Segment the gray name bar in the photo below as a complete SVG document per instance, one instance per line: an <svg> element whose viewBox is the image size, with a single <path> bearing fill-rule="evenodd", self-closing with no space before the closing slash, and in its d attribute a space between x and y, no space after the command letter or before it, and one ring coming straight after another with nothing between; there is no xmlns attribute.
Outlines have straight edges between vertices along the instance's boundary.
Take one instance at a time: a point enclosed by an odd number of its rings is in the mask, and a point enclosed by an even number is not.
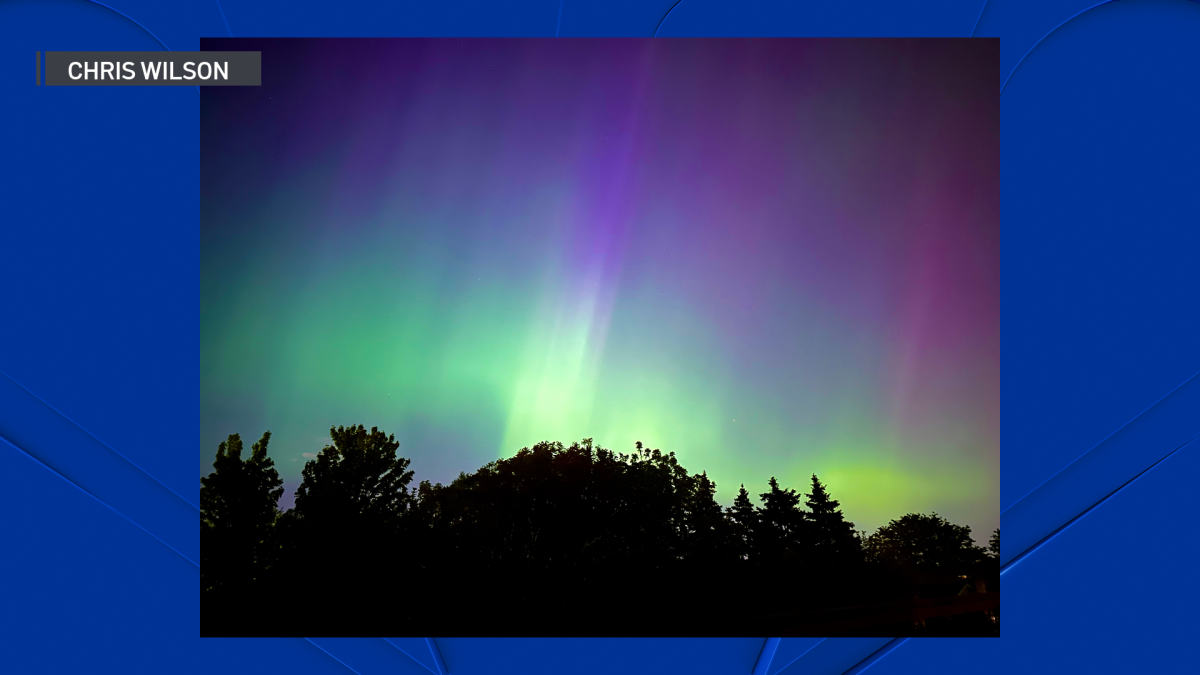
<svg viewBox="0 0 1200 675"><path fill-rule="evenodd" d="M46 86L261 86L261 51L131 52L115 52L45 52Z"/></svg>

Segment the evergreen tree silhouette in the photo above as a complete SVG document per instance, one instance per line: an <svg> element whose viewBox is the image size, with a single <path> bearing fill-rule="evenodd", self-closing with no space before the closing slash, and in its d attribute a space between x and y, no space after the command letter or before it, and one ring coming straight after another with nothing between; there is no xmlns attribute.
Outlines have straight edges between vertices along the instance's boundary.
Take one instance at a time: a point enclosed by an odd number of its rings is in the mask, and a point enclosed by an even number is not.
<svg viewBox="0 0 1200 675"><path fill-rule="evenodd" d="M720 505L715 501L716 484L709 479L706 471L693 477L693 485L687 500L686 513L686 532L685 536L688 546L687 556L694 566L703 567L710 567L731 561L729 550L729 532Z"/></svg>
<svg viewBox="0 0 1200 675"><path fill-rule="evenodd" d="M815 473L804 496L771 478L757 508L743 484L729 509L716 503L717 487L705 471L691 475L675 456L637 442L629 455L608 450L586 438L569 446L547 440L459 476L449 484L412 483L414 475L394 436L360 426L330 428L331 442L304 466L293 509L281 514L276 509L283 486L267 453L268 432L245 461L237 434L221 444L212 474L202 479L202 634L249 635L260 607L271 607L286 635L313 628L343 635L392 627L440 627L465 634L505 633L578 635L611 633L614 626L636 625L635 633L715 634L779 629L782 614L906 599L947 577L956 583L951 595L968 582L989 590L998 589L998 529L986 549L974 546L969 529L936 515L908 514L869 535L857 533Z"/></svg>
<svg viewBox="0 0 1200 675"><path fill-rule="evenodd" d="M854 528L854 523L845 520L840 509L840 503L830 497L826 488L814 473L811 478L811 491L806 494L812 530L815 557L828 563L842 566L861 560L860 543Z"/></svg>
<svg viewBox="0 0 1200 675"><path fill-rule="evenodd" d="M988 551L991 556L998 561L1000 554L1000 531L998 527L992 534L988 546Z"/></svg>
<svg viewBox="0 0 1200 675"><path fill-rule="evenodd" d="M726 515L731 524L732 535L730 541L733 548L732 554L739 560L752 561L754 556L752 545L758 521L758 514L743 483L732 506L726 509Z"/></svg>
<svg viewBox="0 0 1200 675"><path fill-rule="evenodd" d="M768 482L771 491L759 494L763 505L759 508L758 517L759 529L755 532L754 547L762 557L761 564L779 565L785 562L794 563L804 562L808 556L811 542L809 537L807 515L799 508L800 498L795 489L785 489L780 487L776 478L772 476Z"/></svg>

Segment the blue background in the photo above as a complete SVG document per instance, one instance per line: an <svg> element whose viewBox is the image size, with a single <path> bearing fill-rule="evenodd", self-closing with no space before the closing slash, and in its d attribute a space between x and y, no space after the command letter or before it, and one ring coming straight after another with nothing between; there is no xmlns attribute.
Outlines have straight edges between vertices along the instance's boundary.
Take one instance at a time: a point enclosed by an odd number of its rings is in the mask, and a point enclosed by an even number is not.
<svg viewBox="0 0 1200 675"><path fill-rule="evenodd" d="M107 6L83 0L7 0L0 5L0 333L0 573L0 670L7 672L149 672L432 673L438 668L411 638L202 640L198 637L198 227L199 94L195 88L48 88L35 86L35 50L198 50L200 36L968 36L1001 38L1002 136L1002 420L1003 637L999 640L784 639L765 673L1149 672L1192 669L1186 635L1197 603L1194 482L1200 458L1200 315L1198 305L1200 106L1200 5L1186 0L999 0L959 2L647 0L643 2L559 0L442 3L276 0L114 0ZM437 639L450 673L750 673L764 640L481 640Z"/></svg>

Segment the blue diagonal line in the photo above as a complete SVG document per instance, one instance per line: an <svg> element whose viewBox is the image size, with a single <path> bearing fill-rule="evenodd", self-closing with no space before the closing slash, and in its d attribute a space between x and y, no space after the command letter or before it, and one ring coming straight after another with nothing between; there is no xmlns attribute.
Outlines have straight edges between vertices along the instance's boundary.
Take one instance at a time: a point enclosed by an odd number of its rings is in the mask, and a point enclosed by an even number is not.
<svg viewBox="0 0 1200 675"><path fill-rule="evenodd" d="M868 669L903 644L910 638L895 638L854 666L845 672L843 675L857 675Z"/></svg>
<svg viewBox="0 0 1200 675"><path fill-rule="evenodd" d="M969 37L974 37L975 32L977 29L983 13L986 8L987 0L984 0L984 2L971 33L970 33Z"/></svg>
<svg viewBox="0 0 1200 675"><path fill-rule="evenodd" d="M348 669L353 672L357 675L361 675L356 670L345 663L313 641L309 638L303 638L308 641L323 652Z"/></svg>
<svg viewBox="0 0 1200 675"><path fill-rule="evenodd" d="M230 37L233 37L230 27L220 2L219 0L215 0L222 19L226 27L228 33Z"/></svg>
<svg viewBox="0 0 1200 675"><path fill-rule="evenodd" d="M668 11L659 22L652 36L652 37L656 37L661 25L667 16L673 11L675 7L679 5L682 0L677 0L671 7Z"/></svg>
<svg viewBox="0 0 1200 675"><path fill-rule="evenodd" d="M1002 515L1068 469L1087 455L1101 446L1114 436L1151 410L1200 375L1198 371L1167 393L1116 429L1110 434L1067 464L1007 507L1001 510Z"/></svg>
<svg viewBox="0 0 1200 675"><path fill-rule="evenodd" d="M563 5L564 0L560 0L559 4L557 21L556 24L556 28L555 37L558 37L561 24L561 20Z"/></svg>
<svg viewBox="0 0 1200 675"><path fill-rule="evenodd" d="M74 487L148 534L171 550L198 567L198 563L192 560L151 532L123 514L81 486L75 483L0 435L0 440Z"/></svg>
<svg viewBox="0 0 1200 675"><path fill-rule="evenodd" d="M433 638L426 637L425 640L439 672L439 675L448 675L448 670L443 660L439 650Z"/></svg>
<svg viewBox="0 0 1200 675"><path fill-rule="evenodd" d="M786 664L774 672L778 673L789 667L829 638L821 638L802 653L798 655Z"/></svg>
<svg viewBox="0 0 1200 675"><path fill-rule="evenodd" d="M1044 41L1051 34L1056 31L1068 22L1082 14L1098 7L1115 1L1117 0L1103 0L1103 1L1078 12L1062 22L1049 31L1041 38L1023 55L1014 68L1010 71L1001 88L1001 95L1015 71L1034 49Z"/></svg>
<svg viewBox="0 0 1200 675"><path fill-rule="evenodd" d="M104 442L89 431L41 398L13 378L0 370L0 374L4 376L55 412L84 432L108 449L119 456L137 469L157 482L173 494L198 511L198 507L180 495L164 483Z"/></svg>
<svg viewBox="0 0 1200 675"><path fill-rule="evenodd" d="M401 651L404 655L435 675L439 675L435 671L431 669L419 660L397 645L387 638L382 638L399 651Z"/></svg>
<svg viewBox="0 0 1200 675"><path fill-rule="evenodd" d="M1018 555L1001 567L1000 575L1003 575L1026 557L1050 541L1092 511L1127 487L1180 450L1199 438L1199 433L1145 469L1097 502Z"/></svg>
<svg viewBox="0 0 1200 675"><path fill-rule="evenodd" d="M132 18L116 9L95 0L87 0L90 2L97 5L114 12L126 19L132 22L147 33L162 45L167 51L172 51L165 44L165 43L144 26Z"/></svg>
<svg viewBox="0 0 1200 675"><path fill-rule="evenodd" d="M751 671L752 675L767 675L772 661L782 639L775 636L775 638L766 638L754 665Z"/></svg>
<svg viewBox="0 0 1200 675"><path fill-rule="evenodd" d="M90 2L97 5L114 12L133 23L143 30L161 44L167 51L172 51L165 44L165 43L139 22L133 19L127 15L109 6L95 0L87 0ZM200 93L198 86L195 86L198 93Z"/></svg>

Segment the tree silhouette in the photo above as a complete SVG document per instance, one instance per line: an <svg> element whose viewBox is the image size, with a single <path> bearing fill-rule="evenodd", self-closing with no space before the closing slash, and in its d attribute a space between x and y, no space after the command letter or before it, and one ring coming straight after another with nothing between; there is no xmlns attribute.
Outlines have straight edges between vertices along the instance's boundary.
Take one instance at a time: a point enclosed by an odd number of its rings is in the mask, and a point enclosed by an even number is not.
<svg viewBox="0 0 1200 675"><path fill-rule="evenodd" d="M777 567L787 562L793 565L804 562L811 552L811 539L806 515L799 507L800 497L794 489L782 489L773 475L768 482L770 490L759 495L763 505L758 512L758 527L754 534L754 548L759 557L758 564Z"/></svg>
<svg viewBox="0 0 1200 675"><path fill-rule="evenodd" d="M214 472L201 479L200 503L201 511L201 587L203 593L225 604L236 604L248 596L261 574L270 567L264 542L268 539L277 514L277 503L283 492L282 482L267 451L270 435L268 430L252 448L251 456L242 460L243 442L238 434L233 434L220 444L213 464Z"/></svg>
<svg viewBox="0 0 1200 675"><path fill-rule="evenodd" d="M814 473L811 478L811 491L806 494L813 540L813 554L816 558L832 564L843 566L861 559L861 549L853 523L845 520L840 509L840 503L830 497L826 488Z"/></svg>
<svg viewBox="0 0 1200 675"><path fill-rule="evenodd" d="M979 565L984 551L975 545L971 537L970 527L952 524L935 513L930 515L908 514L882 527L867 539L866 553L869 559L900 569L911 578L922 579L971 575Z"/></svg>
<svg viewBox="0 0 1200 675"><path fill-rule="evenodd" d="M288 585L296 584L319 570L328 575L324 590L328 596L359 593L370 587L373 575L383 574L395 561L395 545L402 540L402 518L413 500L408 486L413 477L409 459L397 456L398 442L374 427L369 431L360 426L330 427L331 442L302 468L303 481L295 492L295 508L280 522L286 532L280 547L289 562L287 573Z"/></svg>
<svg viewBox="0 0 1200 675"><path fill-rule="evenodd" d="M566 448L558 442L544 442L517 452L513 457L492 462L471 474L462 474L448 486L421 484L413 518L437 574L482 574L510 580L501 591L505 603L531 611L554 612L571 600L557 589L568 583L607 605L618 590L629 604L651 603L663 590L639 596L629 590L648 579L683 573L687 559L722 556L724 530L719 507L713 499L715 488L705 474L690 477L673 455L637 445L630 456L595 447L590 438ZM633 566L650 576L635 579L614 575L612 571ZM450 589L457 599L447 599L447 606L470 601L470 590ZM702 550L697 541L706 541L707 550Z"/></svg>
<svg viewBox="0 0 1200 675"><path fill-rule="evenodd" d="M293 509L277 512L282 484L267 453L268 432L243 462L237 434L220 445L212 474L202 479L202 634L247 635L263 624L255 610L269 606L284 635L312 629L311 620L333 633L351 634L383 629L372 617L383 616L391 627L444 627L463 634L487 634L518 621L520 634L602 634L627 625L635 633L728 634L778 630L780 614L904 599L947 576L961 584L970 575L994 589L998 583L998 529L987 551L974 545L969 530L935 515L909 514L861 537L816 474L804 496L771 477L757 507L743 484L730 508L722 510L715 498L717 487L705 471L691 475L674 455L637 443L629 455L599 447L589 437L571 445L543 441L443 484L411 485L414 474L393 436L359 426L330 428L331 442L304 466Z"/></svg>
<svg viewBox="0 0 1200 675"><path fill-rule="evenodd" d="M685 522L686 532L684 538L687 543L686 557L696 566L702 569L709 569L717 565L732 562L732 557L729 545L730 530L723 516L722 509L715 499L716 484L709 479L706 472L693 476L693 485L687 498Z"/></svg>
<svg viewBox="0 0 1200 675"><path fill-rule="evenodd" d="M731 537L730 542L733 549L733 555L740 560L750 560L753 555L752 547L754 534L758 525L758 514L743 483L732 506L726 509L726 517L730 521Z"/></svg>
<svg viewBox="0 0 1200 675"><path fill-rule="evenodd" d="M330 428L331 444L327 445L303 468L303 481L296 491L295 506L298 515L305 520L329 519L339 526L360 521L370 521L383 523L396 521L408 507L411 497L407 487L415 472L407 469L411 460L395 455L399 445L393 436L388 436L374 427L368 432L360 426Z"/></svg>
<svg viewBox="0 0 1200 675"><path fill-rule="evenodd" d="M998 561L1000 554L1000 531L998 527L994 531L990 539L989 538L988 550L991 556Z"/></svg>

